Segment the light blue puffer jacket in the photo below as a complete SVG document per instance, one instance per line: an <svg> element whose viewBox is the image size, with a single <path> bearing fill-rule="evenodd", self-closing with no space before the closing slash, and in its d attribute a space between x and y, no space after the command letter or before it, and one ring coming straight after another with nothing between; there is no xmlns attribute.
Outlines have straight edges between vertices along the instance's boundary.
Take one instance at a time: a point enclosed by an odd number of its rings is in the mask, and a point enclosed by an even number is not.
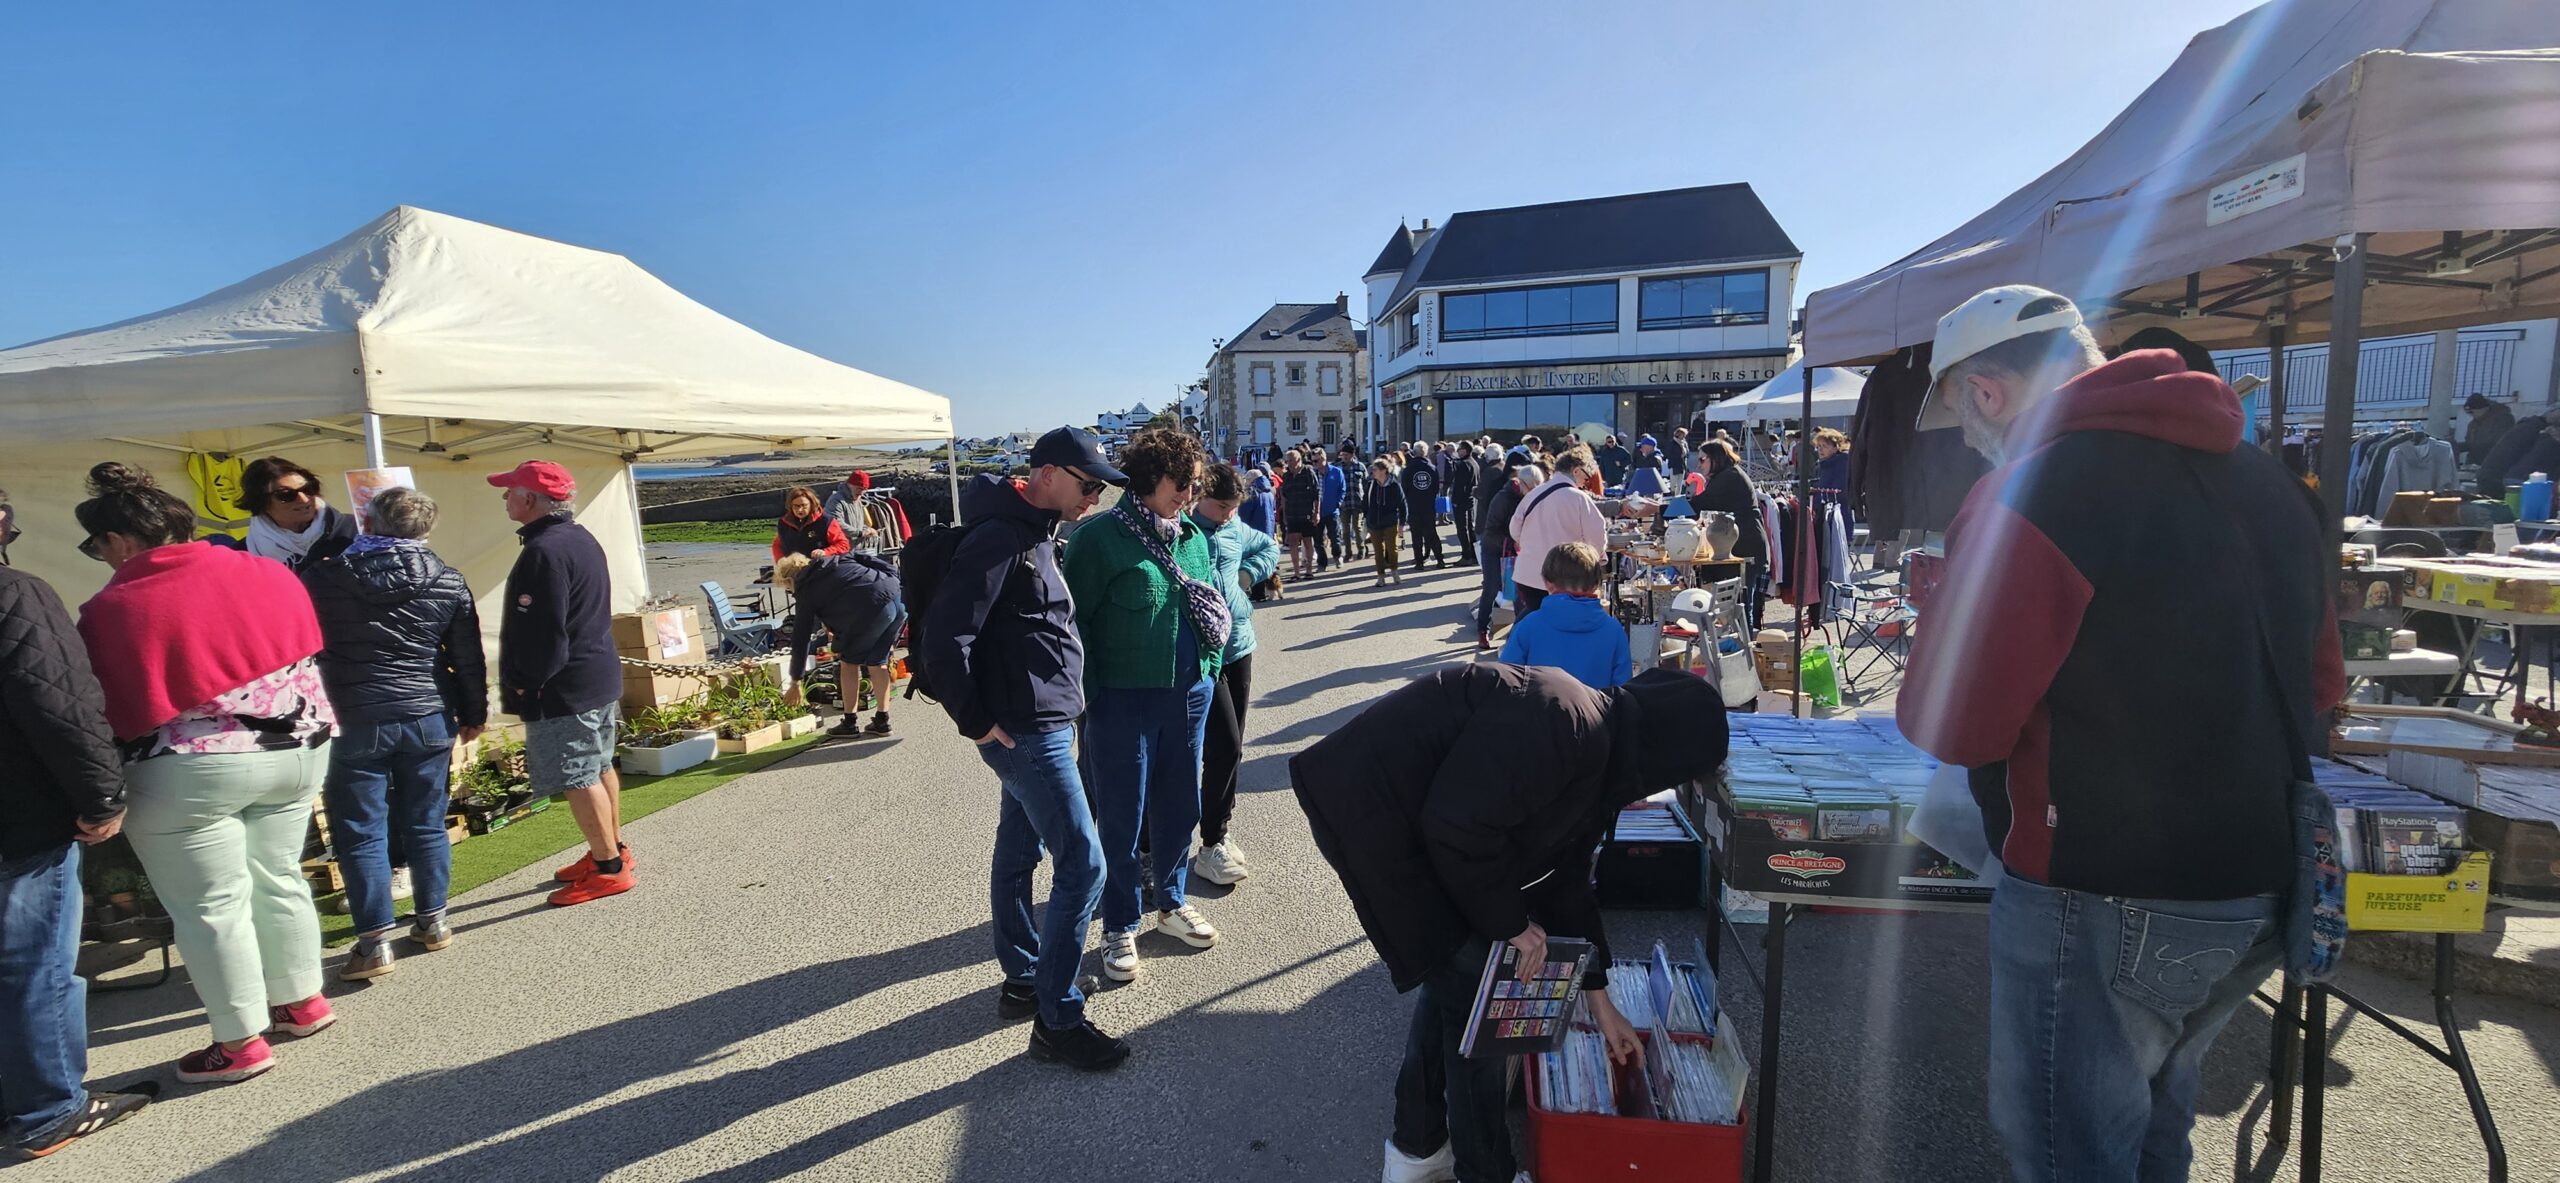
<svg viewBox="0 0 2560 1183"><path fill-rule="evenodd" d="M1189 516L1208 541L1221 589L1225 593L1233 621L1223 660L1231 662L1252 652L1257 644L1251 621L1253 605L1245 589L1276 574L1280 560L1277 543L1271 536L1232 516L1224 526L1212 525L1195 511Z"/></svg>

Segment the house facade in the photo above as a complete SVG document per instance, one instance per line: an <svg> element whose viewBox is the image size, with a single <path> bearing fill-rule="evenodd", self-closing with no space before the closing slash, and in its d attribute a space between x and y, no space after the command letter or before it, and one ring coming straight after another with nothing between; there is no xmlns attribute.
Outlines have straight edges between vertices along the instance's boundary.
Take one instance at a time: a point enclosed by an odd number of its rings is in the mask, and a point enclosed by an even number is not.
<svg viewBox="0 0 2560 1183"><path fill-rule="evenodd" d="M1347 293L1321 304L1277 304L1220 347L1209 361L1204 389L1202 434L1209 448L1220 456L1233 456L1244 449L1313 441L1329 450L1358 434L1360 406L1368 381L1363 349L1366 335L1351 318Z"/></svg>
<svg viewBox="0 0 2560 1183"><path fill-rule="evenodd" d="M1529 432L1552 438L1563 431L1666 434L1715 402L1755 387L1791 364L1790 312L1802 255L1748 185L1739 183L1455 214L1445 226L1398 227L1365 276L1371 351L1365 431L1373 439L1433 440L1489 434L1507 442Z"/></svg>

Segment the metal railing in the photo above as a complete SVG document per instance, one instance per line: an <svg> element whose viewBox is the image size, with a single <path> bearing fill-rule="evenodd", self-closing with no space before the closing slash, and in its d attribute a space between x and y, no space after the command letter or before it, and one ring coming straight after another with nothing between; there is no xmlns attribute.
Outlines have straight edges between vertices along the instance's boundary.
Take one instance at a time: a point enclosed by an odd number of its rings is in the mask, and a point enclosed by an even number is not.
<svg viewBox="0 0 2560 1183"><path fill-rule="evenodd" d="M2428 405L2435 355L2435 338L2432 334L2375 339L2363 343L2357 374L2356 419L2419 416ZM2516 351L2525 334L2519 329L2463 331L2457 339L2455 403L2477 392L2502 401L2510 397ZM2326 401L2329 347L2324 343L2286 349L2287 420L2318 419ZM2217 365L2224 379L2234 381L2245 375L2271 376L2267 349L2216 354Z"/></svg>

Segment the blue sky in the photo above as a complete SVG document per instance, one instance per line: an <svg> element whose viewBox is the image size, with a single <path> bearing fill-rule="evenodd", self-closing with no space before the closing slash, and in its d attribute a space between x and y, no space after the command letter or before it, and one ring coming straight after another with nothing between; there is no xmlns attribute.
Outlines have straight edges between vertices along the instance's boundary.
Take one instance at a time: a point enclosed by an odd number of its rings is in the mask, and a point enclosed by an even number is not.
<svg viewBox="0 0 2560 1183"><path fill-rule="evenodd" d="M1156 406L1198 374L1211 346L1273 303L1358 295L1360 274L1397 222L1480 208L1749 180L1806 253L1806 291L1857 276L1943 233L2077 148L2164 68L2192 35L2252 7L2241 0L1819 0L1577 3L966 5L452 4L384 6L15 5L0 20L11 62L0 84L0 344L12 344L174 305L317 247L403 202L626 254L688 294L780 340L951 396L964 434L1052 424L1143 399Z"/></svg>

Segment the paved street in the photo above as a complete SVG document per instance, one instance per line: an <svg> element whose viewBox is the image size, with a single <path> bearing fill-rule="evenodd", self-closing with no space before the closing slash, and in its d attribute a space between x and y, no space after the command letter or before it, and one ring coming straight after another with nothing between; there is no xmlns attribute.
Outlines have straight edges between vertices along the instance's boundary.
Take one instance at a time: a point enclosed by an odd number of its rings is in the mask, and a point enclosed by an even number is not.
<svg viewBox="0 0 2560 1183"><path fill-rule="evenodd" d="M1092 1078L1024 1059L1025 1029L995 1020L986 883L996 785L936 709L901 703L892 742L823 748L642 820L631 829L643 886L630 896L565 911L544 906L549 860L458 899L459 942L368 986L332 987L343 1021L309 1043L280 1045L278 1069L243 1086L176 1090L125 1128L11 1176L23 1180L488 1180L857 1178L867 1180L1361 1180L1374 1178L1407 1007L1390 989L1287 789L1285 759L1407 677L1472 653L1463 609L1476 575L1453 569L1377 592L1364 573L1321 579L1258 613L1257 689L1236 832L1257 872L1232 892L1206 887L1203 905L1227 941L1206 952L1147 937L1145 981L1099 995L1092 1016L1138 1049L1124 1071ZM1781 1180L1990 1180L2001 1170L1982 1104L1984 977L1979 917L1818 915L1793 930L1779 1171ZM2480 1153L2448 1074L2364 1020L2343 1024L2329 1106L2330 1180L2480 1179ZM2549 1180L2560 1167L2560 1014L2517 1002L2466 999L2467 1035L2502 1114L2518 1180ZM159 1076L206 1037L192 992L176 983L93 1000L96 1077ZM2229 1178L2263 1120L2264 1011L2248 1009L2216 1052L2204 1100L2197 1179ZM1623 949L1698 933L1700 913L1613 916ZM2413 1022L2428 1012L2414 985L2357 971L2348 985ZM1723 986L1756 1058L1758 1001L1730 961Z"/></svg>

